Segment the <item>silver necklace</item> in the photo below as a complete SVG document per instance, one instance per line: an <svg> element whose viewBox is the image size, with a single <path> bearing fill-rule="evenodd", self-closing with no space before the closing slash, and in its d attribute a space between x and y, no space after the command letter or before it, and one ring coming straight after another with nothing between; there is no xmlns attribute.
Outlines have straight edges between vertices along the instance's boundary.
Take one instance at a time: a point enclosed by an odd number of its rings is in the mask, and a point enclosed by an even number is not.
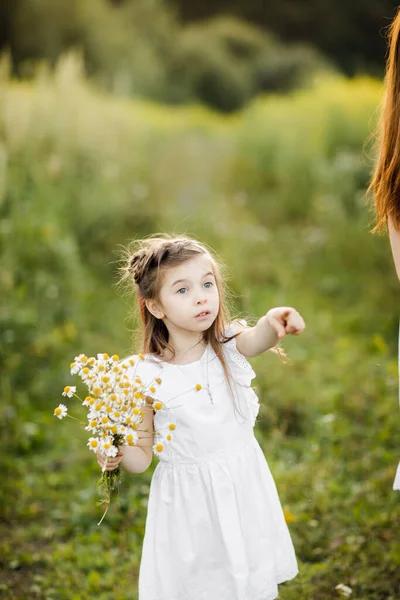
<svg viewBox="0 0 400 600"><path fill-rule="evenodd" d="M206 366L206 374L207 382L206 386L204 386L209 396L210 401L213 406L214 404L214 400L211 391L209 380L208 364L209 362L208 358L209 350L209 344L207 344L207 347L205 352ZM183 371L177 363L176 365L181 372L190 380L191 380L191 376L190 378L184 370Z"/></svg>

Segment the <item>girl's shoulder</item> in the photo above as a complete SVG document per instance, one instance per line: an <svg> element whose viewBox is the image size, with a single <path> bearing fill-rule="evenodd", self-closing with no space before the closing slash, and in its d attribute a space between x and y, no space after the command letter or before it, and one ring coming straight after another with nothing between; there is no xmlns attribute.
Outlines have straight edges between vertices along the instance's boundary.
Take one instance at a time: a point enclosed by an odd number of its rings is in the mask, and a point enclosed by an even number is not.
<svg viewBox="0 0 400 600"><path fill-rule="evenodd" d="M149 354L134 354L124 358L122 362L126 364L128 368L127 369L128 376L131 378L138 376L146 383L150 383L159 376L162 370L162 366L156 358Z"/></svg>
<svg viewBox="0 0 400 600"><path fill-rule="evenodd" d="M237 333L245 330L248 329L247 322L245 319L234 319L233 321L225 325L224 333L224 337L230 337L236 334Z"/></svg>
<svg viewBox="0 0 400 600"><path fill-rule="evenodd" d="M256 375L251 365L245 356L238 351L236 341L236 337L231 337L238 333L247 329L247 321L243 319L236 319L225 326L223 337L221 340L224 355L228 363L235 380L242 385L248 387L251 385L251 381ZM229 339L225 341L227 337Z"/></svg>

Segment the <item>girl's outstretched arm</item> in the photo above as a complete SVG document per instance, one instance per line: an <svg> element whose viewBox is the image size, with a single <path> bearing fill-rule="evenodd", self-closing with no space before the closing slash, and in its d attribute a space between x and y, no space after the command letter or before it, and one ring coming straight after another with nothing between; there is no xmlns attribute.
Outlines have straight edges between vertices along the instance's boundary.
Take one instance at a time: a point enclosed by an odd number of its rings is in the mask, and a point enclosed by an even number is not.
<svg viewBox="0 0 400 600"><path fill-rule="evenodd" d="M245 329L237 336L236 343L237 348L240 353L247 357L255 357L274 346L287 334L299 335L305 328L305 324L303 319L299 313L292 307L277 307L268 311L258 322L254 327Z"/></svg>
<svg viewBox="0 0 400 600"><path fill-rule="evenodd" d="M400 232L395 227L393 221L389 215L388 220L388 229L390 242L395 266L397 275L400 281Z"/></svg>

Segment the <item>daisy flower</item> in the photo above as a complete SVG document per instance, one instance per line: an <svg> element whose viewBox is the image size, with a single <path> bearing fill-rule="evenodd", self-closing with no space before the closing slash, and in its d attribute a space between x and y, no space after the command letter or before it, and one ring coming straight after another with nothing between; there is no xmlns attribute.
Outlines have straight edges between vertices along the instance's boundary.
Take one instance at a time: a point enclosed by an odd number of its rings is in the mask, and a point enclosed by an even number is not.
<svg viewBox="0 0 400 600"><path fill-rule="evenodd" d="M71 375L74 375L78 374L81 368L81 365L77 363L75 361L70 364L70 369Z"/></svg>
<svg viewBox="0 0 400 600"><path fill-rule="evenodd" d="M90 437L87 443L87 445L89 448L91 450L95 452L96 452L99 447L99 442L98 438L92 437Z"/></svg>
<svg viewBox="0 0 400 600"><path fill-rule="evenodd" d="M138 433L135 431L130 429L125 435L125 442L129 445L133 445L137 444L138 440Z"/></svg>
<svg viewBox="0 0 400 600"><path fill-rule="evenodd" d="M72 398L73 396L76 392L76 386L65 386L62 395L67 397Z"/></svg>
<svg viewBox="0 0 400 600"><path fill-rule="evenodd" d="M104 453L106 456L111 457L115 457L118 453L118 448L112 444L112 438L107 437L102 440L101 441L101 448Z"/></svg>
<svg viewBox="0 0 400 600"><path fill-rule="evenodd" d="M59 404L59 406L58 407L54 409L54 416L58 417L60 419L64 418L67 414L67 407L63 404Z"/></svg>
<svg viewBox="0 0 400 600"><path fill-rule="evenodd" d="M164 449L164 445L160 440L153 445L153 452L158 456L160 456L162 453Z"/></svg>

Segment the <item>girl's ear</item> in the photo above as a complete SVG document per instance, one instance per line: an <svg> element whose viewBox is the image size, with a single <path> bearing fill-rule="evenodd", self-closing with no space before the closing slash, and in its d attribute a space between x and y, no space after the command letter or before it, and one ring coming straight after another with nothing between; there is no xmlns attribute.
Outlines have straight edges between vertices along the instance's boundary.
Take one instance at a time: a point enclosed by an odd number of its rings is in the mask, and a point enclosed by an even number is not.
<svg viewBox="0 0 400 600"><path fill-rule="evenodd" d="M145 300L145 303L146 307L153 316L158 319L162 319L165 315L163 311L161 309L158 303L154 300Z"/></svg>

